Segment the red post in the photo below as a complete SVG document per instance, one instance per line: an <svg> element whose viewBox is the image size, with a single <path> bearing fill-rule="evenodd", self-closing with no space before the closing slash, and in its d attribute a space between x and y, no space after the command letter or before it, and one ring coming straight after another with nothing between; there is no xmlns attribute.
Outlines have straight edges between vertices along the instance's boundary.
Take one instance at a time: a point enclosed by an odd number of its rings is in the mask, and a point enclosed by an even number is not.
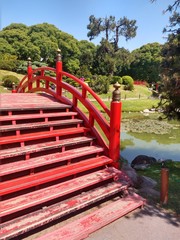
<svg viewBox="0 0 180 240"><path fill-rule="evenodd" d="M122 105L120 101L120 90L119 92L120 85L121 84L118 83L114 84L114 86L115 90L113 91L113 95L111 104L110 117L110 127L109 146L109 156L112 160L113 158L113 166L118 169L120 168L120 161L119 163L120 155L120 131L121 113L121 105Z"/></svg>
<svg viewBox="0 0 180 240"><path fill-rule="evenodd" d="M160 200L161 204L167 204L168 202L168 195L169 179L169 169L166 168L162 168L161 171L161 189Z"/></svg>
<svg viewBox="0 0 180 240"><path fill-rule="evenodd" d="M56 87L56 92L57 96L62 95L62 90L61 86L62 78L62 68L61 53L60 55L61 51L60 49L57 50L56 65L56 82L57 80Z"/></svg>
<svg viewBox="0 0 180 240"><path fill-rule="evenodd" d="M32 65L31 58L28 58L27 75L28 73L28 90L31 90L32 88L32 82L29 81L32 79L32 73L33 69L32 71Z"/></svg>
<svg viewBox="0 0 180 240"><path fill-rule="evenodd" d="M12 93L16 93L16 87L14 81L12 84Z"/></svg>

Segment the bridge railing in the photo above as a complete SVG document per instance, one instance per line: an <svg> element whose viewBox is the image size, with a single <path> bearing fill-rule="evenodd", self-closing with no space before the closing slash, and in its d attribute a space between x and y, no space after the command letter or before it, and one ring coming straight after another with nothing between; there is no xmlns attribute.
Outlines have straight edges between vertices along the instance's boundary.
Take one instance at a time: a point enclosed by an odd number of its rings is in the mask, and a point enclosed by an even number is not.
<svg viewBox="0 0 180 240"><path fill-rule="evenodd" d="M31 92L45 92L53 96L57 99L65 103L72 105L73 107L79 114L84 121L86 125L91 128L91 130L95 135L99 143L104 146L106 154L114 160L114 167L119 168L120 140L120 129L121 109L120 94L119 90L120 84L114 84L115 89L113 93L110 110L106 105L96 93L84 82L80 79L69 73L62 71L62 64L61 57L59 49L57 53L56 64L56 68L44 67L37 68L33 70L31 63L31 59L28 59L28 63L27 74L21 81L16 90L16 92L20 93ZM67 78L72 80L75 84L72 85L65 81ZM85 111L81 110L85 108L87 109ZM99 127L97 128L97 124Z"/></svg>

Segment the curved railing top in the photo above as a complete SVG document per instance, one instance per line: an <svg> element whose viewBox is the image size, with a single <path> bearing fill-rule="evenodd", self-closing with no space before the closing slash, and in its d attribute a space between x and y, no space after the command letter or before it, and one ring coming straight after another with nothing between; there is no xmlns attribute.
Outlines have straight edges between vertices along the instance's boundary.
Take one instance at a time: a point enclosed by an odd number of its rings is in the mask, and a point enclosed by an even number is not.
<svg viewBox="0 0 180 240"><path fill-rule="evenodd" d="M114 95L113 100L114 99L111 103L111 110L109 110L105 103L101 99L88 85L88 84L73 75L62 70L62 65L61 58L58 51L56 64L56 68L46 67L40 67L33 70L30 61L28 61L27 74L20 82L17 88L17 92L45 92L52 95L57 99L72 105L76 109L96 135L99 141L103 143L105 147L109 149L109 152L113 152L118 150L118 154L115 155L119 160L119 149L114 145L118 145L120 140L120 130L117 129L118 123L120 126L120 120L115 120L120 117L119 114L120 114L118 109L121 109L121 104L116 95L120 95L118 91L119 86L115 87ZM96 130L94 126L94 121L96 121L102 130L106 138L109 142L109 148L106 144L106 143ZM89 118L79 110L77 102L80 101L87 109L89 113ZM92 97L107 116L108 121L110 118L110 124L106 119L101 112L95 106L92 102ZM67 83L63 78L65 77L72 80L80 87L78 89L72 85ZM72 94L72 100L63 95L63 90L67 91L67 92ZM116 106L117 102L119 107L116 107L116 111L113 110L112 106ZM114 112L118 112L116 117L112 116L117 114ZM113 137L117 135L119 137ZM115 141L112 139L116 139Z"/></svg>

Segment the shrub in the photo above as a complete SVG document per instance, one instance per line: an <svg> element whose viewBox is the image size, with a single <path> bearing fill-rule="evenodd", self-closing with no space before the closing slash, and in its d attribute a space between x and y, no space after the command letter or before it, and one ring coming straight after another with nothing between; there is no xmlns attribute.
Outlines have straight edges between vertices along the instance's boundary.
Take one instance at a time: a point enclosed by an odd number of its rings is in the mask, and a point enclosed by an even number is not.
<svg viewBox="0 0 180 240"><path fill-rule="evenodd" d="M134 81L132 77L128 76L123 76L122 78L122 82L125 86L124 85L124 90L127 90L132 91L134 88L134 84L133 86Z"/></svg>
<svg viewBox="0 0 180 240"><path fill-rule="evenodd" d="M12 75L7 75L3 77L2 80L2 84L3 86L8 88L12 88L12 84L15 83L15 85L18 85L19 84L19 80L16 76Z"/></svg>
<svg viewBox="0 0 180 240"><path fill-rule="evenodd" d="M117 82L120 84L122 84L122 78L119 76L113 76L111 80L111 84L115 84Z"/></svg>
<svg viewBox="0 0 180 240"><path fill-rule="evenodd" d="M90 79L89 85L95 92L99 94L104 94L102 93L106 94L109 90L109 78L107 76L99 75L94 75L93 77L92 75L91 81Z"/></svg>

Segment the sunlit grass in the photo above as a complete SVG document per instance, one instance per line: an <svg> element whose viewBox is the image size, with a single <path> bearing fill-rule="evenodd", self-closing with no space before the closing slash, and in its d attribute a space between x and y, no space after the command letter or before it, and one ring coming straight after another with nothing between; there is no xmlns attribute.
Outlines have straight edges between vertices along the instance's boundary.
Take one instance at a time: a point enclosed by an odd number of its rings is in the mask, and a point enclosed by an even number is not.
<svg viewBox="0 0 180 240"><path fill-rule="evenodd" d="M178 214L180 214L180 200L179 202L180 197L180 193L179 189L180 183L180 162L175 162L171 161L166 163L166 166L169 170L169 186L168 191L169 189L168 196L168 204L164 206L164 208L169 209L177 213ZM149 168L144 171L141 170L137 171L139 175L143 175L151 178L157 181L156 191L157 189L160 193L161 185L161 165L160 163L156 163Z"/></svg>

